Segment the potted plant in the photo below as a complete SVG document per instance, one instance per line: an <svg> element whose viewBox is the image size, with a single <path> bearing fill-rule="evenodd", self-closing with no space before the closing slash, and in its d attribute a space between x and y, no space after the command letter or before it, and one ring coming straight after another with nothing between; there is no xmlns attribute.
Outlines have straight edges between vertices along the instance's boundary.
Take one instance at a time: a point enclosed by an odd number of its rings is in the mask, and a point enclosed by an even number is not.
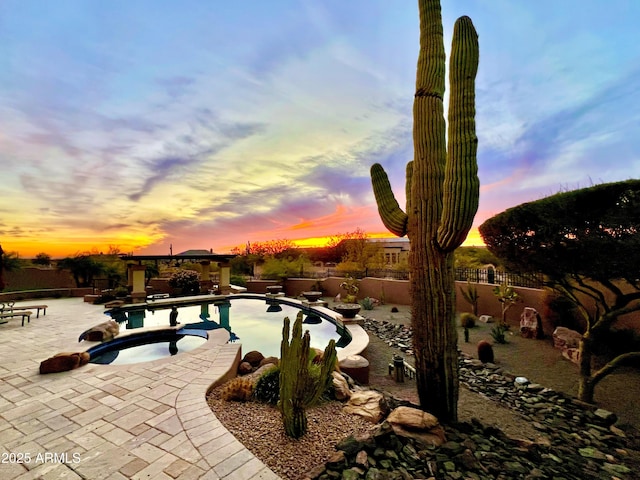
<svg viewBox="0 0 640 480"><path fill-rule="evenodd" d="M344 297L344 303L349 304L355 304L357 301L357 295L359 291L358 280L348 275L347 274L345 281L340 284L340 287L346 291L346 295Z"/></svg>

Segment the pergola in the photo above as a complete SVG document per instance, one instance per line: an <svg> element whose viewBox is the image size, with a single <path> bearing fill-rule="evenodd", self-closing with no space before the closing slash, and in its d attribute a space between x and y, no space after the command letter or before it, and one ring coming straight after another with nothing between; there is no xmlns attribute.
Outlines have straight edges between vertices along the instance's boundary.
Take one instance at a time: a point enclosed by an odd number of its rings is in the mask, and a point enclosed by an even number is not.
<svg viewBox="0 0 640 480"><path fill-rule="evenodd" d="M203 253L198 252L192 253L186 252L182 254L172 255L120 255L120 258L127 263L128 285L131 289L131 295L133 299L141 299L146 298L145 279L145 272L146 268L143 262L155 262L157 266L160 261L177 262L182 262L187 261L199 263L202 267L202 278L209 279L210 267L212 262L216 263L220 268L219 289L221 294L229 293L230 289L230 260L236 257L236 255L230 254L225 254Z"/></svg>

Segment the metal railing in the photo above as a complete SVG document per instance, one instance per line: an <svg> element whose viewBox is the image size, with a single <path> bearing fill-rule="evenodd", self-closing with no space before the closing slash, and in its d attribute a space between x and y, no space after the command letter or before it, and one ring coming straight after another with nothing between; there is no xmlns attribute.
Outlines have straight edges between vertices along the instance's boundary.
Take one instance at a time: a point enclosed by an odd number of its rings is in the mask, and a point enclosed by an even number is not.
<svg viewBox="0 0 640 480"><path fill-rule="evenodd" d="M473 283L503 284L504 283L513 286L532 288L542 288L544 284L544 277L540 274L524 274L508 272L490 268L485 269L455 268L455 281L467 281Z"/></svg>
<svg viewBox="0 0 640 480"><path fill-rule="evenodd" d="M472 283L486 283L499 285L503 283L513 286L532 288L542 288L544 285L544 280L542 274L524 274L508 272L491 268L483 269L461 268L455 268L455 281L468 281ZM397 269L375 269L369 268L361 270L356 270L348 271L331 267L332 268L316 268L309 270L300 270L296 275L297 278L309 278L320 279L330 277L349 277L360 279L367 277L380 278L398 280L409 280L409 271Z"/></svg>

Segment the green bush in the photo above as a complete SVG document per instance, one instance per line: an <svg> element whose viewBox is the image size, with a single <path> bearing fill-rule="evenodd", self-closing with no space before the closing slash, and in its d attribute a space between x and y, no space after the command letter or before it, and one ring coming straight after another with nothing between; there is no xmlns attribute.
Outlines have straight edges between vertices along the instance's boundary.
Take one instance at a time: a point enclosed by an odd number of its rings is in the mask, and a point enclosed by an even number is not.
<svg viewBox="0 0 640 480"><path fill-rule="evenodd" d="M304 273L305 269L309 267L310 263L302 257L296 258L298 259L268 257L262 266L261 278L267 280L283 280L287 278L297 277Z"/></svg>
<svg viewBox="0 0 640 480"><path fill-rule="evenodd" d="M244 276L240 275L231 275L230 280L230 284L242 287L246 287L247 283L247 282Z"/></svg>
<svg viewBox="0 0 640 480"><path fill-rule="evenodd" d="M365 297L364 299L359 302L364 310L373 310L375 306L376 302L374 302L374 300L369 297Z"/></svg>
<svg viewBox="0 0 640 480"><path fill-rule="evenodd" d="M474 314L467 312L465 312L460 314L460 325L464 328L474 328L478 319Z"/></svg>
<svg viewBox="0 0 640 480"><path fill-rule="evenodd" d="M495 342L501 344L506 344L507 342L505 335L505 333L508 329L506 326L499 324L497 325L491 329L491 335Z"/></svg>
<svg viewBox="0 0 640 480"><path fill-rule="evenodd" d="M279 398L280 384L279 380L280 372L280 367L274 366L259 377L254 388L254 396L256 400L274 405L276 405Z"/></svg>
<svg viewBox="0 0 640 480"><path fill-rule="evenodd" d="M114 294L116 298L123 298L128 296L129 292L127 288L128 287L119 287L115 289L114 290Z"/></svg>
<svg viewBox="0 0 640 480"><path fill-rule="evenodd" d="M179 270L171 275L168 282L170 287L182 289L182 293L199 293L200 289L200 273L193 270Z"/></svg>

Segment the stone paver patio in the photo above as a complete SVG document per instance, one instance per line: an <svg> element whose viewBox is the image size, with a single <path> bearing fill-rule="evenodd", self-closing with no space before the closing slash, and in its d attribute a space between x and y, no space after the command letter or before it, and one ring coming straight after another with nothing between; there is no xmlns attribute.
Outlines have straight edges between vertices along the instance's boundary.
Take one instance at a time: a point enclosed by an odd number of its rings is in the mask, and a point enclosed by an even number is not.
<svg viewBox="0 0 640 480"><path fill-rule="evenodd" d="M212 413L206 402L206 391L213 383L227 375L239 356L240 344L226 344L227 331L213 330L204 346L164 359L137 364L117 366L89 364L69 372L40 376L38 369L41 361L59 352L84 350L88 347L77 342L78 335L86 329L107 319L103 306L87 304L78 298L37 301L50 305L45 316L41 315L22 327L18 318L0 326L0 479L189 479L275 479L279 478L230 434Z"/></svg>

